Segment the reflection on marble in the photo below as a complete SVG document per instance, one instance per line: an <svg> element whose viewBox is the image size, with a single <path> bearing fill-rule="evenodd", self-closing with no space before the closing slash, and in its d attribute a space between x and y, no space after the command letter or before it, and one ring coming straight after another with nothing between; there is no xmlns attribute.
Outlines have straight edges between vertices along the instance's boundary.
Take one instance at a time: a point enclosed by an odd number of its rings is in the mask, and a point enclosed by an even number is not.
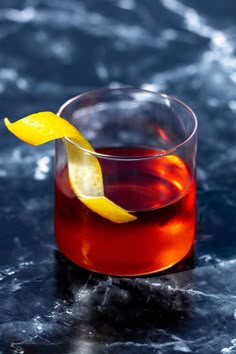
<svg viewBox="0 0 236 354"><path fill-rule="evenodd" d="M10 268L2 268L0 293L1 303L1 344L11 342L12 353L48 353L53 351L57 353L135 353L139 350L142 353L171 353L178 352L209 353L218 352L227 353L228 348L235 348L236 295L234 295L236 267L235 261L223 261L217 265L211 265L189 270L155 276L135 278L119 278L96 275L80 269L71 264L59 253L55 252L53 257L39 261L19 262L17 266Z"/></svg>
<svg viewBox="0 0 236 354"><path fill-rule="evenodd" d="M66 353L95 354L178 353L221 354L236 353L236 256L236 192L234 188L236 180L236 127L235 123L236 101L236 33L235 18L236 4L234 0L209 2L202 0L86 0L21 0L0 0L0 99L1 114L13 120L37 110L56 110L69 97L97 87L137 86L148 89L164 91L183 100L193 108L199 119L198 190L198 227L195 247L191 255L169 272L147 277L131 278L120 278L97 275L78 268L65 259L56 249L53 237L53 143L35 148L24 145L9 134L0 121L0 209L0 353L29 354Z"/></svg>

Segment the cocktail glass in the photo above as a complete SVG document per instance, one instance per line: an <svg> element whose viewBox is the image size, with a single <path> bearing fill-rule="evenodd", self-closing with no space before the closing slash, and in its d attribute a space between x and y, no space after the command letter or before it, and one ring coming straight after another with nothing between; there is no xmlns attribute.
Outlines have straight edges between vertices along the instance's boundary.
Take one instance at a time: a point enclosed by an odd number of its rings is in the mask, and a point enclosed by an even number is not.
<svg viewBox="0 0 236 354"><path fill-rule="evenodd" d="M58 114L72 123L91 143L95 150L95 155L102 168L105 195L117 204L137 216L135 221L118 224L104 218L89 209L75 196L68 177L67 156L63 140L56 141L55 172L55 236L57 245L63 254L74 263L89 270L105 274L123 276L132 276L148 274L166 269L174 265L185 257L193 245L195 237L196 211L196 173L197 135L197 118L189 107L177 99L163 94L133 88L96 90L72 98L61 107ZM92 153L77 146L78 151L88 155Z"/></svg>

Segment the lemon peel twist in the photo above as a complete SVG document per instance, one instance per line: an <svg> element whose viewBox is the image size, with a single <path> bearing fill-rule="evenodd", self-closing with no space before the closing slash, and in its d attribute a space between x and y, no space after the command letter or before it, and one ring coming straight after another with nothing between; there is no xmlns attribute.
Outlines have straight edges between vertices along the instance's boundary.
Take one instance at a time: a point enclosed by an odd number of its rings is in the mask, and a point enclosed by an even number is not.
<svg viewBox="0 0 236 354"><path fill-rule="evenodd" d="M115 223L124 223L136 220L137 217L113 202L104 195L103 177L101 167L99 162L95 155L93 155L94 149L82 134L68 121L52 112L38 112L20 119L15 122L11 123L8 118L4 118L4 122L9 131L25 142L34 146L40 145L50 141L62 138L65 144L67 153L69 178L71 186L77 198L91 210L97 214ZM69 138L71 142L68 141L65 137ZM84 149L90 152L83 151Z"/></svg>

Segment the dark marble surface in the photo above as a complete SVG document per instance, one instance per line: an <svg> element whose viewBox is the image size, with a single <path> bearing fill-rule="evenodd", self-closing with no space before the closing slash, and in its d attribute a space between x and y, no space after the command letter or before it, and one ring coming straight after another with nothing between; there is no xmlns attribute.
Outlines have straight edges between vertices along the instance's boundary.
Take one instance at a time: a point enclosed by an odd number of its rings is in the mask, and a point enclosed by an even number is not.
<svg viewBox="0 0 236 354"><path fill-rule="evenodd" d="M0 122L0 344L0 354L10 353L19 354L29 353L40 354L55 353L62 354L152 354L180 353L219 354L236 353L236 120L236 4L234 0L65 0L0 0L0 113L14 120L37 110L56 110L68 98L82 92L99 87L133 86L162 91L180 98L193 108L199 120L198 187L198 214L196 243L192 254L183 262L169 272L147 277L123 278L101 276L79 269L66 260L56 249L53 236L53 144L32 148L22 143L9 134Z"/></svg>

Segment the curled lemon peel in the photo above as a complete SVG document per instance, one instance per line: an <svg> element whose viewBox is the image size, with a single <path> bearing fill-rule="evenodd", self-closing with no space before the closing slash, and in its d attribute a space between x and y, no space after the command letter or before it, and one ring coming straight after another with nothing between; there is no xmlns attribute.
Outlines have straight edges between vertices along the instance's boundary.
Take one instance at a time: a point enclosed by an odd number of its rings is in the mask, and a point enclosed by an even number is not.
<svg viewBox="0 0 236 354"><path fill-rule="evenodd" d="M136 220L137 217L113 202L104 195L103 177L101 167L97 158L92 154L83 150L94 152L93 148L83 135L70 123L66 120L52 112L38 112L20 119L15 122L11 123L8 118L4 118L4 122L9 131L22 140L27 143L35 146L43 144L50 141L62 138L65 143L68 161L68 168L70 183L73 190L77 198L92 211L101 216L115 223L124 223ZM65 137L69 138L75 145L64 139ZM78 146L83 148L82 150Z"/></svg>

